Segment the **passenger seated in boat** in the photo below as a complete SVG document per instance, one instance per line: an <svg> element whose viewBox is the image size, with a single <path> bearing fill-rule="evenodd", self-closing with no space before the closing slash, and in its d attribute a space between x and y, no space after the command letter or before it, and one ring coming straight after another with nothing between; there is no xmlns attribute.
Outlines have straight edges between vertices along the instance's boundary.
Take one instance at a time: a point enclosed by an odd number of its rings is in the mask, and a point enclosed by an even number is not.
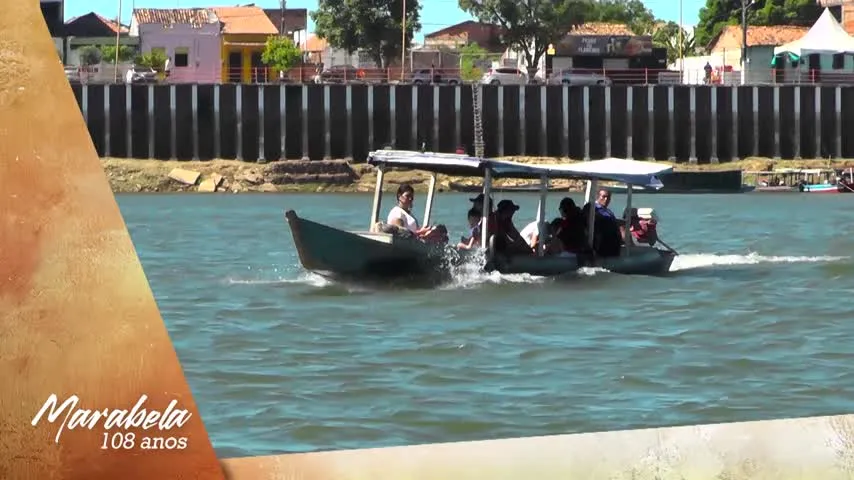
<svg viewBox="0 0 854 480"><path fill-rule="evenodd" d="M559 255L564 253L565 248L561 239L557 234L561 228L561 219L556 219L551 222L545 224L543 239L544 245L544 253L547 255ZM535 221L528 224L520 233L533 251L537 251L540 241L538 222Z"/></svg>
<svg viewBox="0 0 854 480"><path fill-rule="evenodd" d="M608 208L611 198L611 194L606 190L599 190L597 199L592 206L588 203L582 210L582 216L585 227L588 223L588 220L591 213L591 207L594 211L594 241L593 249L596 254L602 257L610 257L619 256L623 243L618 222L612 211Z"/></svg>
<svg viewBox="0 0 854 480"><path fill-rule="evenodd" d="M482 193L474 197L469 199L472 204L472 208L476 209L481 215L483 211L484 197ZM494 205L493 198L490 196L488 204L489 213L493 213L493 209Z"/></svg>
<svg viewBox="0 0 854 480"><path fill-rule="evenodd" d="M643 219L639 217L638 212L636 208L632 208L629 224L630 233L635 244L640 245L647 245L652 246L658 241L657 232L657 227L655 219ZM621 234L625 239L625 225L620 226Z"/></svg>
<svg viewBox="0 0 854 480"><path fill-rule="evenodd" d="M583 220L581 210L570 197L564 197L559 204L559 209L560 217L553 221L553 225L557 225L553 232L561 241L565 250L571 253L582 253L587 249L586 240L586 225Z"/></svg>
<svg viewBox="0 0 854 480"><path fill-rule="evenodd" d="M539 223L535 220L524 227L520 232L521 236L532 249L536 250L537 246L539 242ZM547 224L545 229L546 237L550 236L549 235L550 224Z"/></svg>
<svg viewBox="0 0 854 480"><path fill-rule="evenodd" d="M515 213L520 207L509 200L503 200L497 204L495 215L496 215L495 244L495 251L510 255L523 254L532 254L533 251L514 225L512 218Z"/></svg>
<svg viewBox="0 0 854 480"><path fill-rule="evenodd" d="M482 193L473 198L469 198L472 205L472 209L476 210L479 217L478 222L472 233L477 237L477 245L479 245L481 234L481 224L484 200L484 196ZM493 209L493 198L490 196L488 204L489 213L488 218L488 230L491 234L496 231L496 215Z"/></svg>
<svg viewBox="0 0 854 480"><path fill-rule="evenodd" d="M480 234L478 226L482 220L481 215L481 211L478 209L473 207L468 212L467 216L470 229L470 233L468 237L462 237L460 243L458 243L457 248L464 249L471 249L480 245Z"/></svg>
<svg viewBox="0 0 854 480"><path fill-rule="evenodd" d="M418 221L411 211L415 196L413 187L408 184L401 184L397 191L396 195L398 203L389 211L386 224L409 232L419 239L429 243L436 243L447 242L447 229L442 225L420 227Z"/></svg>
<svg viewBox="0 0 854 480"><path fill-rule="evenodd" d="M605 189L600 189L598 192L596 201L595 202L596 213L604 217L616 220L616 217L612 211L608 208L610 204L612 195L611 196L611 192Z"/></svg>

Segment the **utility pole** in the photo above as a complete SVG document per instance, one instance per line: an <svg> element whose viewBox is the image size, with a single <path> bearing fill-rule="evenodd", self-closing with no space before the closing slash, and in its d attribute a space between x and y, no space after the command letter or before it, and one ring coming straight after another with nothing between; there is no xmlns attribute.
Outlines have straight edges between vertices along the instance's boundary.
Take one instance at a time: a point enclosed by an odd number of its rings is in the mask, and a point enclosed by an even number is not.
<svg viewBox="0 0 854 480"><path fill-rule="evenodd" d="M400 80L404 81L405 64L406 46L406 0L403 0L402 7L402 29L401 62L401 73Z"/></svg>
<svg viewBox="0 0 854 480"><path fill-rule="evenodd" d="M281 0L280 3L280 23L279 28L280 32L280 36L284 36L285 34L285 20L284 22L286 7L286 0Z"/></svg>
<svg viewBox="0 0 854 480"><path fill-rule="evenodd" d="M114 82L118 84L119 53L120 49L121 22L121 18L122 0L118 0L117 28L116 39L116 49L114 61Z"/></svg>
<svg viewBox="0 0 854 480"><path fill-rule="evenodd" d="M679 67L681 83L685 81L684 76L684 37L683 14L683 0L679 0L679 47L680 69Z"/></svg>
<svg viewBox="0 0 854 480"><path fill-rule="evenodd" d="M748 48L747 41L747 9L753 4L752 0L742 0L741 18L742 36L741 59L741 84L745 86L747 79L747 70L748 66L747 49Z"/></svg>

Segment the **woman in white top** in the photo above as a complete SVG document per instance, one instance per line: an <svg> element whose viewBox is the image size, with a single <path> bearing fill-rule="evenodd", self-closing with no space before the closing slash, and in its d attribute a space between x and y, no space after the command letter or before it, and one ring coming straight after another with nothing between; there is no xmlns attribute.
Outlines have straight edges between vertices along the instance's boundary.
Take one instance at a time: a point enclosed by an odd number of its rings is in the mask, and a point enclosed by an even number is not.
<svg viewBox="0 0 854 480"><path fill-rule="evenodd" d="M401 184L397 191L397 205L392 208L388 215L386 223L392 225L405 229L413 233L417 237L423 239L433 233L435 227L420 227L418 221L411 212L414 200L414 190L410 184Z"/></svg>

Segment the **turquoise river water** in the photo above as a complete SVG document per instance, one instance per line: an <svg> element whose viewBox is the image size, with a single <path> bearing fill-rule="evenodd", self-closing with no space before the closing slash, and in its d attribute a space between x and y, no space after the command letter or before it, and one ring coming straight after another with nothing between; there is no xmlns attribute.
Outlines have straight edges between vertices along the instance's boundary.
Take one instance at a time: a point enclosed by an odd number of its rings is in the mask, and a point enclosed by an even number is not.
<svg viewBox="0 0 854 480"><path fill-rule="evenodd" d="M121 195L116 196L216 451L222 457L457 441L854 412L854 369L850 365L854 330L854 195L754 194L733 195L635 195L635 206L654 206L661 217L661 237L680 252L670 276L663 278L621 276L595 270L560 280L468 273L435 290L370 289L355 285L337 285L301 271L283 212L290 207L308 218L346 228L366 229L372 198L359 194ZM446 193L437 196L433 218L450 226L453 240L463 234L469 195ZM535 195L497 194L521 204L519 228L535 217ZM616 195L612 209L622 212L624 197ZM554 214L559 195L552 195L549 211ZM384 201L383 216L393 200L390 193ZM416 209L423 209L423 194L416 199Z"/></svg>

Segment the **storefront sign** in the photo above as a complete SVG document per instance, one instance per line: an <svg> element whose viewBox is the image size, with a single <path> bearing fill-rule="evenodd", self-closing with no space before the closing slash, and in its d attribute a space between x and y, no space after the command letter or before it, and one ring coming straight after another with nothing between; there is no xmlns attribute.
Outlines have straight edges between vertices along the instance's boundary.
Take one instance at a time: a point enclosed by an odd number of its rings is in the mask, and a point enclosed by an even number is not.
<svg viewBox="0 0 854 480"><path fill-rule="evenodd" d="M652 54L652 41L650 36L598 36L568 35L563 41L556 45L555 54L561 56L588 56L621 57L648 56Z"/></svg>

